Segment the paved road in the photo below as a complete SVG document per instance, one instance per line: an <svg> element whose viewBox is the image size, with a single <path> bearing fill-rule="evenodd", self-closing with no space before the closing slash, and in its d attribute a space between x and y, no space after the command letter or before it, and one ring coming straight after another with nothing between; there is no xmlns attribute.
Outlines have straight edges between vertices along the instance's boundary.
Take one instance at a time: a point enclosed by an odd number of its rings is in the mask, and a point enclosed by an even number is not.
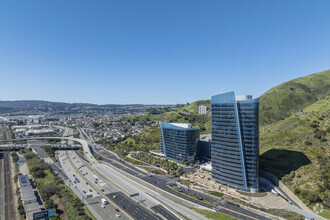
<svg viewBox="0 0 330 220"><path fill-rule="evenodd" d="M107 194L107 197L110 199L118 205L123 209L125 209L125 211L129 212L131 216L132 216L136 219L140 220L157 220L161 219L160 217L150 213L146 209L139 205L134 201L129 198L124 194L121 192L117 192L115 193Z"/></svg>
<svg viewBox="0 0 330 220"><path fill-rule="evenodd" d="M201 201L193 199L190 197L181 194L167 187L168 182L163 178L159 178L155 176L146 176L144 172L142 172L134 167L124 162L119 160L111 154L105 151L103 152L97 152L98 148L92 147L95 154L99 153L99 156L103 157L106 161L130 174L135 176L149 183L155 183L156 186L166 191L184 199L204 206L229 215L243 219L255 219L256 214L250 211L244 210L244 213L240 213L241 210L238 210L237 207L224 207L227 209L222 210L215 206L210 205ZM83 145L84 152L90 162L93 166L99 164L99 163L90 152L90 149L86 141L84 140L73 138L69 138L47 137L42 138L32 138L35 139L60 139L73 140L78 142ZM257 219L268 219L259 215ZM249 216L251 217L244 217Z"/></svg>
<svg viewBox="0 0 330 220"><path fill-rule="evenodd" d="M94 211L93 213L97 213L97 218L102 219L115 218L116 213L115 208L110 204L105 205L105 209L101 207L101 201L102 197L98 193L91 185L92 181L94 178L92 175L92 171L86 167L78 168L79 172L74 168L72 164L75 166L80 167L83 165L76 157L74 152L59 151L58 154L60 163L66 175L71 183L70 184L75 190L75 192L79 197L83 199L84 203L88 204ZM86 184L84 177L88 178L90 184ZM123 215L120 217L123 219L130 219ZM69 156L72 160L70 163ZM74 178L77 177L77 180ZM76 181L76 183L73 182Z"/></svg>
<svg viewBox="0 0 330 220"><path fill-rule="evenodd" d="M161 214L166 219L171 220L169 219L174 220L179 220L179 218L175 216L166 209L161 205L158 205L151 208L152 209L156 212Z"/></svg>
<svg viewBox="0 0 330 220"><path fill-rule="evenodd" d="M132 166L125 162L118 159L113 155L105 150L99 147L93 147L93 153L98 156L102 157L103 160L122 170L162 189L177 196L200 205L213 209L217 211L240 219L269 219L262 216L234 205L229 204L225 203L225 204L220 203L220 200L217 200L212 197L193 191L191 192L199 195L203 197L203 199L220 205L214 206L199 200L190 197L176 191L168 187L168 185L172 185L177 181L165 176L149 175Z"/></svg>

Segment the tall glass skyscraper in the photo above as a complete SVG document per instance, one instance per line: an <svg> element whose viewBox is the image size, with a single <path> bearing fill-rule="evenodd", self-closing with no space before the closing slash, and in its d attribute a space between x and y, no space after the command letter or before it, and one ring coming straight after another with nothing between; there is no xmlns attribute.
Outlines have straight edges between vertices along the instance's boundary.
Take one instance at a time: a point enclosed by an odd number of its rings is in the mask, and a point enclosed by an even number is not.
<svg viewBox="0 0 330 220"><path fill-rule="evenodd" d="M212 106L212 136L211 149L212 175L213 179L221 184L236 188L240 190L254 192L258 192L259 186L259 158L259 137L258 114L258 99L252 99L252 96L247 95L243 96L236 96L234 91L223 94L212 96L211 102Z"/></svg>
<svg viewBox="0 0 330 220"><path fill-rule="evenodd" d="M193 127L189 124L181 123L167 123L161 122L161 146L160 150L162 154L171 159L180 162L184 159L186 163L194 162L196 154L196 148L199 137L200 131L199 127Z"/></svg>

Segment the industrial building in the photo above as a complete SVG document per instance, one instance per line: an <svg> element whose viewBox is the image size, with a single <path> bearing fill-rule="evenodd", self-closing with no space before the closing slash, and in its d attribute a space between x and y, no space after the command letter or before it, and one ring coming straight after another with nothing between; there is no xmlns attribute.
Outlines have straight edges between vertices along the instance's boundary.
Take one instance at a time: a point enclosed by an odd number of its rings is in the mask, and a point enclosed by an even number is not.
<svg viewBox="0 0 330 220"><path fill-rule="evenodd" d="M20 175L18 179L21 194L22 202L23 203L26 214L26 216L28 220L33 219L33 214L39 212L45 208L44 206L38 197L40 198L40 197L35 189L34 190L31 184L30 179L27 175Z"/></svg>
<svg viewBox="0 0 330 220"><path fill-rule="evenodd" d="M248 95L240 96L235 95L235 92L229 92L223 94L212 96L211 102L212 106L212 135L211 150L212 172L212 178L216 181L224 185L246 191L254 192L258 192L259 185L258 181L259 169L259 162L258 158L259 152L259 138L258 115L258 99L252 99L252 96Z"/></svg>

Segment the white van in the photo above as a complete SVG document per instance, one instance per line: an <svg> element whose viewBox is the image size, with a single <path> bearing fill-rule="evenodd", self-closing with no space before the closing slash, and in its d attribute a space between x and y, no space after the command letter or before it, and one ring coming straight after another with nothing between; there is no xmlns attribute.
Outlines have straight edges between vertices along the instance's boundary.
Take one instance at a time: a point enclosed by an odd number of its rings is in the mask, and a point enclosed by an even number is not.
<svg viewBox="0 0 330 220"><path fill-rule="evenodd" d="M101 203L105 205L106 204L108 204L107 200L103 198L102 200L101 198Z"/></svg>
<svg viewBox="0 0 330 220"><path fill-rule="evenodd" d="M279 195L278 191L274 188L272 189L271 190L271 191L274 195L279 196Z"/></svg>

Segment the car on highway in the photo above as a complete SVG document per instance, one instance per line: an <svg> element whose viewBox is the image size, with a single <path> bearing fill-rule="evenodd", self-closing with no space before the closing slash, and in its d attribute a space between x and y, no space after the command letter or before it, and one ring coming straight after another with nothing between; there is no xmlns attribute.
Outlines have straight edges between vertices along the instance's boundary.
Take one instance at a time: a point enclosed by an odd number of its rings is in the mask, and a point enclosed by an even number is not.
<svg viewBox="0 0 330 220"><path fill-rule="evenodd" d="M92 189L89 189L90 192L92 192Z"/></svg>
<svg viewBox="0 0 330 220"><path fill-rule="evenodd" d="M118 212L120 212L119 209L114 209Z"/></svg>
<svg viewBox="0 0 330 220"><path fill-rule="evenodd" d="M90 183L86 182L86 186L87 185Z"/></svg>
<svg viewBox="0 0 330 220"><path fill-rule="evenodd" d="M118 213L117 212L115 216L118 218L122 216Z"/></svg>

